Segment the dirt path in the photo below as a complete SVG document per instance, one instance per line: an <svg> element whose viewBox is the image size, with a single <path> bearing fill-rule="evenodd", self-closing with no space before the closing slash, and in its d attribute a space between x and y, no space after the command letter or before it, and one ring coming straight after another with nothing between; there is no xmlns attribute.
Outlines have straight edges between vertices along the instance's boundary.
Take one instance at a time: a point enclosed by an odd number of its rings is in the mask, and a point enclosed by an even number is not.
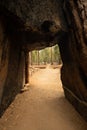
<svg viewBox="0 0 87 130"><path fill-rule="evenodd" d="M23 93L18 95L14 101L7 110L3 116L0 120L0 130L87 130L87 124L74 109L65 98L63 92L61 85L60 78L57 76L60 75L60 70L58 69L48 69L50 68L47 69L38 71L38 72L34 74L30 80L30 86L29 91Z"/></svg>

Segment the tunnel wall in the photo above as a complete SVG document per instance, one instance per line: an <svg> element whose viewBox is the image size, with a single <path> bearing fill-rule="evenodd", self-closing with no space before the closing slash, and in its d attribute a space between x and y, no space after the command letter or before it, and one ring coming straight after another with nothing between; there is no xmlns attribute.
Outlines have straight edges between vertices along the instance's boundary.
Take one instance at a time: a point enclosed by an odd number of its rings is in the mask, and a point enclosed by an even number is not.
<svg viewBox="0 0 87 130"><path fill-rule="evenodd" d="M81 1L79 0L74 2L74 0L69 1L67 0L66 0L64 4L64 11L67 23L69 28L69 32L62 38L60 44L59 42L60 50L63 62L63 66L61 70L61 77L63 85L64 92L66 97L74 106L79 113L87 120L87 31L86 33L87 29L86 17L87 15L86 8L87 2Z"/></svg>
<svg viewBox="0 0 87 130"><path fill-rule="evenodd" d="M9 37L5 31L4 28L3 22L1 20L0 23L0 113L1 115L4 111L13 100L18 92L20 92L20 88L21 89L23 85L24 73L24 54L21 49L20 45L17 43L13 43L15 42L11 40L13 39L9 39Z"/></svg>
<svg viewBox="0 0 87 130"><path fill-rule="evenodd" d="M9 51L10 47L9 49L9 44L8 40L5 35L4 32L3 25L1 21L0 22L0 103L1 105L1 100L3 92L5 81L7 76L8 62L9 55Z"/></svg>

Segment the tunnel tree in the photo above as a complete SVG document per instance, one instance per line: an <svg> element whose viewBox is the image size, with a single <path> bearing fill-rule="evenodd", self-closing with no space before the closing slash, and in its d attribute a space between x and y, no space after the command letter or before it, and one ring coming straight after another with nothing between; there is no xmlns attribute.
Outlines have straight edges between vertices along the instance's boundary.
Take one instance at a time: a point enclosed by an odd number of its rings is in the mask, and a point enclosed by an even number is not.
<svg viewBox="0 0 87 130"><path fill-rule="evenodd" d="M66 97L74 106L87 121L87 1L85 0L20 0L14 1L16 0L2 0L4 1L0 1L0 113L2 114L4 110L5 110L15 97L18 92L20 92L21 87L25 84L24 79L25 75L24 71L25 65L25 55L26 51L31 51L37 49L43 49L43 48L55 45L57 43L59 43L59 45L61 56L63 63L63 65L61 71L61 78L65 95Z"/></svg>

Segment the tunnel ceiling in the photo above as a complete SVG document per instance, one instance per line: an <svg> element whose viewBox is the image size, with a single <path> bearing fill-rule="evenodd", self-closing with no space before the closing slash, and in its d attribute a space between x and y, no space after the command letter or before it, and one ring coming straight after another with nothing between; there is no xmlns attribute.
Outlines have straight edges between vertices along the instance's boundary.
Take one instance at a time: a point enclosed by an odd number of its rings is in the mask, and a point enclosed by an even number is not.
<svg viewBox="0 0 87 130"><path fill-rule="evenodd" d="M61 40L63 34L64 35L67 31L67 25L64 18L63 9L63 0L2 0L4 1L0 1L0 9L1 15L0 15L4 22L3 23L5 24L6 30L10 38L16 43L18 42L18 43L22 44L23 48L27 48L29 50L37 49L41 49L45 47L54 45L55 44Z"/></svg>

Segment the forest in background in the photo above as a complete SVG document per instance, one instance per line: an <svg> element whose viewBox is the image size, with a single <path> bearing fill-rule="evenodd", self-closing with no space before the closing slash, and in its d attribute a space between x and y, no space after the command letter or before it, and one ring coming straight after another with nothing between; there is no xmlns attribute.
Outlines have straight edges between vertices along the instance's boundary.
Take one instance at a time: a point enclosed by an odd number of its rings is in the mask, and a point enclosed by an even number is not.
<svg viewBox="0 0 87 130"><path fill-rule="evenodd" d="M55 46L44 48L46 49L39 50L35 50L29 53L29 54L31 58L30 57L32 64L61 64L62 60L61 62L61 58L60 53L58 45L55 45Z"/></svg>

